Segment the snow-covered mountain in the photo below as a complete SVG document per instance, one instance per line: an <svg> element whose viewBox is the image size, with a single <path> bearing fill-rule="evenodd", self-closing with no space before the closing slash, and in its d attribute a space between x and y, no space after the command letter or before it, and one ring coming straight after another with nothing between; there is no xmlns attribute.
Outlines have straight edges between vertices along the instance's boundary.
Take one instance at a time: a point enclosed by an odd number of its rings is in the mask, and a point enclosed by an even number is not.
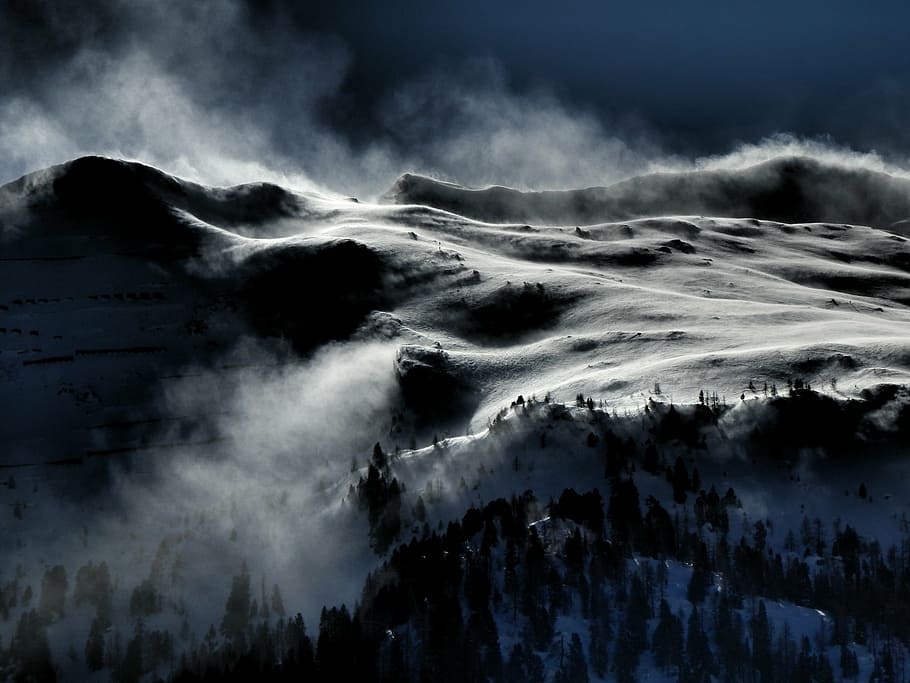
<svg viewBox="0 0 910 683"><path fill-rule="evenodd" d="M632 220L654 216L685 215L755 219L792 223L847 223L895 230L910 217L910 179L857 167L846 167L806 157L782 157L741 169L657 173L633 178L610 186L564 191L521 192L507 187L469 188L410 174L403 175L386 195L386 199L399 203L414 203L444 209L479 220L502 222L541 222L551 224L586 224Z"/></svg>
<svg viewBox="0 0 910 683"><path fill-rule="evenodd" d="M304 355L331 340L377 337L394 340L406 397L457 433L471 423L475 428L518 393L550 393L568 400L580 391L621 407L637 406L656 383L676 401L693 401L702 388L737 397L750 381L761 386L799 376L823 391L855 397L864 388L907 379L906 329L910 296L910 248L896 223L910 215L908 180L792 158L738 171L649 176L604 189L530 194L499 188L472 190L405 175L386 198L398 203L375 205L298 193L263 184L215 190L180 180L140 164L87 157L22 179L3 188L0 351L8 419L2 428L8 463L80 458L99 450L128 447L142 437L107 425L182 417L160 414L150 402L155 388L191 364L211 365L242 334L284 339ZM538 215L543 223L517 224Z"/></svg>
<svg viewBox="0 0 910 683"><path fill-rule="evenodd" d="M906 544L910 355L910 179L803 158L785 158L738 170L648 175L605 188L547 192L470 188L404 174L378 203L300 192L264 183L212 189L137 163L88 156L29 175L0 188L0 477L9 476L0 498L11 510L0 523L0 586L6 586L4 643L47 567L106 561L123 582L100 641L110 649L118 628L129 637L127 612L164 631L186 628L201 639L221 608L226 587L209 580L235 574L241 561L265 583L267 574L284 578L320 543L312 585L281 585L302 612L354 599L368 570L378 567L359 508L368 508L371 544L382 551L428 534L497 499L532 491L544 518L546 501L567 489L608 491L627 479L674 516L679 553L659 555L676 581L689 581L694 532L715 557L720 539L753 538L761 521L768 550L800 563L802 549L823 564L836 555L831 545L797 548L785 540L807 520L840 521L882 546ZM43 605L59 671L88 676L81 652L92 618L85 606L66 617ZM696 524L696 500L712 488L738 492L727 531ZM522 618L497 607L502 653L521 638ZM135 585L152 587L166 607L134 609ZM792 614L805 634L809 606L788 601L773 613ZM882 651L859 645L864 674L881 664ZM559 622L587 629L583 608L565 607ZM678 458L687 474L686 496L668 482ZM572 525L555 530L551 555L560 559ZM412 614L386 626L395 638L412 625ZM504 551L493 552L492 582L500 581ZM544 647L547 678L564 669ZM60 663L72 640L79 651L76 664ZM686 596L668 588L673 610L685 607ZM711 564L717 591L726 581L720 565ZM634 543L618 551L640 559L644 551ZM161 541L149 579L139 579ZM402 512L387 518L389 495ZM345 562L347 582L332 569ZM164 660L145 672L170 670ZM888 655L905 662L906 648Z"/></svg>

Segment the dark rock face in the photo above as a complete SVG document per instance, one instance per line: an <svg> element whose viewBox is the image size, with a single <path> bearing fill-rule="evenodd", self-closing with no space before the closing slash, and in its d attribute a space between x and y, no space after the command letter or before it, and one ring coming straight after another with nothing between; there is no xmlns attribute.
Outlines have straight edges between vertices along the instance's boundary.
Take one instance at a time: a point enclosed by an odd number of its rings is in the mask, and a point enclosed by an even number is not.
<svg viewBox="0 0 910 683"><path fill-rule="evenodd" d="M434 424L441 429L458 424L477 407L481 395L457 369L444 350L410 346L400 348L396 364L403 397L407 405L416 415L421 429Z"/></svg>
<svg viewBox="0 0 910 683"><path fill-rule="evenodd" d="M242 265L239 281L243 284L237 295L251 323L263 335L284 337L290 340L297 351L304 352L328 341L345 338L354 332L372 311L383 308L388 299L383 286L382 263L379 257L366 246L350 240L340 240L334 242L258 252Z"/></svg>

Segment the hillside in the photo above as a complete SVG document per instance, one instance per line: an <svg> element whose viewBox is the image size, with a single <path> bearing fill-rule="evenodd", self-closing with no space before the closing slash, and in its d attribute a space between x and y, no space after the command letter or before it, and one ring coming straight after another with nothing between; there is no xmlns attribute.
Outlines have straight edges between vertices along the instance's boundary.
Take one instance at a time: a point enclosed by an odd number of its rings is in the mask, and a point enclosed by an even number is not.
<svg viewBox="0 0 910 683"><path fill-rule="evenodd" d="M910 299L910 247L900 235L870 227L828 223L794 224L720 215L646 218L568 228L479 222L423 206L377 206L292 192L264 185L209 190L140 165L91 157L27 177L4 188L0 354L11 417L2 430L13 462L81 458L87 450L128 447L134 435L97 438L99 425L175 418L157 413L146 390L191 364L210 366L242 335L282 339L304 355L331 339L378 338L390 343L389 361L400 364L404 397L438 429L477 427L508 398L528 390L570 398L580 390L621 406L638 405L657 382L666 395L692 401L701 388L736 397L750 381L761 386L799 376L819 388L848 396L881 383L905 383L908 370L905 335ZM558 196L539 195L534 201L559 211ZM65 429L66 443L39 445ZM766 166L786 176L790 161ZM41 412L52 426L25 418ZM486 212L480 200L466 214Z"/></svg>
<svg viewBox="0 0 910 683"><path fill-rule="evenodd" d="M337 653L355 648L371 671L392 661L437 674L481 637L497 681L519 644L511 680L530 678L538 657L546 682L562 675L577 632L592 680L628 680L638 666L655 680L675 680L682 663L662 667L650 651L664 598L682 622L716 607L728 585L735 586L735 619L748 626L763 599L777 634L791 621L794 670L804 635L811 641L802 663L822 677L842 649L857 657L863 677L909 658L897 617L862 606L860 586L905 605L908 447L910 440L910 244L902 232L910 211L910 180L791 157L745 169L642 176L608 188L532 193L496 187L478 191L406 174L378 204L260 184L212 189L134 162L87 156L0 187L0 485L0 544L9 549L0 562L0 673L53 660L63 679L160 677L279 676L315 665L326 681L352 664ZM567 591L539 586L523 559L514 579L546 607L548 627L526 641L530 606L508 610L506 535L526 554L532 527L546 542L542 569ZM666 573L663 589L650 583L646 635L633 669L617 669L615 636L646 566ZM436 661L430 657L436 607L453 612L464 601L464 630ZM716 663L690 680L748 680L760 666L735 671L720 659L720 628L703 618ZM446 547L439 583L402 592L396 578ZM599 596L609 604L595 628L581 584L607 556L611 570ZM599 524L564 511L564 491L598 492ZM866 566L844 584L842 535L848 524ZM640 527L656 505L672 520L673 540ZM812 587L801 593L774 577L776 558ZM594 670L590 652L598 636L609 640L609 665ZM685 587L697 564L709 596L692 601ZM49 645L23 663L24 636ZM732 489L724 525L712 496ZM411 660L391 644L415 632ZM399 597L396 610L376 603L383 589ZM292 617L298 610L311 626L310 644ZM467 578L485 566L479 599ZM339 608L364 629L354 638ZM578 529L585 549L565 550ZM315 633L323 605L336 608ZM274 646L293 631L296 645ZM746 657L737 641L729 660ZM832 616L841 597L850 610Z"/></svg>
<svg viewBox="0 0 910 683"><path fill-rule="evenodd" d="M411 174L402 175L385 196L385 200L400 204L427 205L476 219L497 222L538 222L563 225L625 221L654 216L689 215L758 219L790 223L847 223L888 229L910 218L910 179L881 172L826 163L807 157L783 157L743 169L656 173L634 178L606 187L595 187L577 190L521 192L507 187L472 189Z"/></svg>

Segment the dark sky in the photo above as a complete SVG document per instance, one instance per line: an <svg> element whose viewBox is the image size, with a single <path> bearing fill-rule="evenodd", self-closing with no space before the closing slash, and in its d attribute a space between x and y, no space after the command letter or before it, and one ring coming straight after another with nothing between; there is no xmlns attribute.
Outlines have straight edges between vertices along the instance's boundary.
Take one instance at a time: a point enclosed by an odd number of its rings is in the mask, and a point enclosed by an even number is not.
<svg viewBox="0 0 910 683"><path fill-rule="evenodd" d="M408 0L348 2L121 0L6 0L0 12L0 181L81 152L121 153L215 181L257 173L257 165L291 176L297 172L343 190L375 189L405 165L468 181L558 184L600 181L595 169L659 155L717 155L781 132L877 153L902 164L910 153L910 3L820 1L784 2L729 0L516 2ZM534 173L545 158L554 160L544 173ZM623 174L604 170L603 180ZM521 146L538 156L522 157Z"/></svg>
<svg viewBox="0 0 910 683"><path fill-rule="evenodd" d="M319 8L300 12L301 24L339 35L352 47L355 57L349 85L352 93L373 96L437 60L489 55L501 62L517 87L545 82L570 101L589 104L613 116L634 113L679 144L697 149L721 149L734 137L751 138L783 130L812 135L831 134L860 146L908 145L910 138L905 131L910 91L910 2L876 3L838 1L764 2L697 0L686 2L568 0L564 2L499 3L476 0L453 2L413 2L409 0L388 0L353 4L317 3Z"/></svg>

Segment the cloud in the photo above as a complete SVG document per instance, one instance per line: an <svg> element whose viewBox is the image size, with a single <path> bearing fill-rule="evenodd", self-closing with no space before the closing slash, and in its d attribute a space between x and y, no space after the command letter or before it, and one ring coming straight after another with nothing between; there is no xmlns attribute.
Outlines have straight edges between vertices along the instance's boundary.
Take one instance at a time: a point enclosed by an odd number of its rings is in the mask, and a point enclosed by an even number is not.
<svg viewBox="0 0 910 683"><path fill-rule="evenodd" d="M14 562L26 570L26 581L37 591L43 566L64 564L72 585L78 568L87 562L107 562L116 583L115 625L130 633L127 605L132 590L148 576L157 548L167 548L162 582L157 585L165 600L165 611L155 619L177 633L175 606L183 601L192 631L200 638L211 623L218 626L233 576L245 563L252 575L255 598L264 579L268 593L277 582L289 610L302 612L313 632L321 606L356 602L364 577L378 560L367 544L367 521L354 502L346 499L353 459L363 467L399 396L394 369L395 346L365 342L329 345L303 363L284 350L245 339L219 361L232 369L185 368L186 377L161 396L163 414L196 416L190 422L155 434L154 443L196 443L201 445L144 453L111 472L108 486L91 481L93 491L76 499L48 490L26 512L28 534L7 563L0 563L0 582L14 575ZM63 648L86 637L79 611L74 610L74 619L59 626L55 640ZM79 487L71 480L66 490ZM91 478L91 468L80 473ZM71 639L61 629L72 630Z"/></svg>
<svg viewBox="0 0 910 683"><path fill-rule="evenodd" d="M831 137L804 138L788 133L781 132L766 137L755 143L739 143L729 153L700 157L691 160L670 156L653 164L654 170L677 171L700 170L729 170L742 169L780 157L806 156L828 164L888 173L895 175L910 175L908 169L875 151L861 151L839 143Z"/></svg>
<svg viewBox="0 0 910 683"><path fill-rule="evenodd" d="M337 37L308 33L280 11L266 16L255 15L240 2L186 4L140 2L127 5L103 2L102 20L88 20L80 11L63 20L61 13L43 5L43 26L31 31L36 38L64 23L66 28L43 61L33 54L34 79L17 78L0 110L0 177L6 179L83 154L100 154L137 159L189 178L218 185L267 179L303 189L327 189L369 196L384 192L403 171L428 172L469 184L506 183L522 187L563 187L606 183L643 169L642 159L656 151L644 134L634 144L607 130L593 112L571 111L545 88L522 94L512 89L502 68L490 59L437 67L380 96L377 110L364 116L377 122L363 142L355 144L334 119L348 107L344 88L353 55Z"/></svg>
<svg viewBox="0 0 910 683"><path fill-rule="evenodd" d="M35 56L36 69L31 80L11 74L9 94L0 108L0 176L6 179L83 154L100 154L137 159L204 182L222 184L271 179L307 189L314 185L301 170L312 166L301 159L307 143L319 158L329 159L340 154L336 137L318 129L313 118L322 98L336 92L347 61L344 50L331 41L275 31L271 25L266 35L253 35L245 29L246 16L242 4L233 2L199 4L138 2L129 4L105 3L112 38L101 44L91 39L93 24L80 12L73 12L67 25L70 39L55 47L43 62ZM44 24L30 33L36 40L62 22L58 12L44 6ZM18 55L9 53L3 61L14 62Z"/></svg>
<svg viewBox="0 0 910 683"><path fill-rule="evenodd" d="M873 436L881 434L895 433L902 428L906 428L907 420L910 415L910 390L906 387L900 387L895 392L894 396L880 407L865 416L864 423Z"/></svg>
<svg viewBox="0 0 910 683"><path fill-rule="evenodd" d="M305 363L289 362L290 358L250 342L241 345L223 362L242 366L237 372L203 372L173 387L164 399L169 413L203 415L214 424L196 436L214 432L221 438L209 448L190 450L163 464L154 474L154 484L128 476L120 481L120 499L126 508L127 530L143 529L152 547L185 517L208 515L207 532L195 535L186 552L205 549L186 569L189 584L212 585L212 577L228 577L243 562L280 584L290 602L309 616L315 614L324 602L353 601L372 556L366 546L366 524L351 502L344 504L352 458L364 467L379 426L390 418L389 411L397 396L392 347L368 343L337 344L323 349ZM215 601L224 597L225 580L211 586Z"/></svg>
<svg viewBox="0 0 910 683"><path fill-rule="evenodd" d="M390 95L383 108L382 116L388 136L406 150L421 150L421 155L411 161L416 170L425 170L471 185L504 184L521 188L548 188L559 189L607 184L645 170L649 159L659 154L658 148L643 128L638 132L628 126L621 134L607 130L594 112L568 109L549 89L541 88L522 95L513 91L501 66L491 60L477 60L458 66L439 67Z"/></svg>
<svg viewBox="0 0 910 683"><path fill-rule="evenodd" d="M120 59L85 54L80 60L89 60L96 79L91 88L59 86L40 101L21 97L4 103L0 111L0 150L6 169L18 173L65 161L75 156L93 153L138 160L162 167L173 173L217 185L256 180L272 180L308 189L314 184L288 161L270 154L272 144L263 128L248 119L217 108L206 109L195 101L187 84L179 78L162 70L152 55L137 50ZM80 64L75 62L67 69L80 70Z"/></svg>
<svg viewBox="0 0 910 683"><path fill-rule="evenodd" d="M669 154L658 133L639 117L610 118L603 112L563 101L548 84L514 85L504 67L491 58L429 62L422 72L371 84L376 97L360 98L349 81L357 54L337 36L309 29L296 11L278 2L265 11L240 0L195 3L103 0L89 13L74 4L35 3L29 14L0 9L0 40L6 95L0 102L0 179L4 180L85 154L102 154L139 160L193 180L218 185L265 180L304 190L333 191L368 199L385 192L402 172L424 173L473 186L504 184L526 189L559 189L609 184L646 171L739 168L783 154L806 154L830 161L898 172L901 163L875 152L857 152L828 138L806 139L780 134L737 146L729 153L693 159Z"/></svg>

